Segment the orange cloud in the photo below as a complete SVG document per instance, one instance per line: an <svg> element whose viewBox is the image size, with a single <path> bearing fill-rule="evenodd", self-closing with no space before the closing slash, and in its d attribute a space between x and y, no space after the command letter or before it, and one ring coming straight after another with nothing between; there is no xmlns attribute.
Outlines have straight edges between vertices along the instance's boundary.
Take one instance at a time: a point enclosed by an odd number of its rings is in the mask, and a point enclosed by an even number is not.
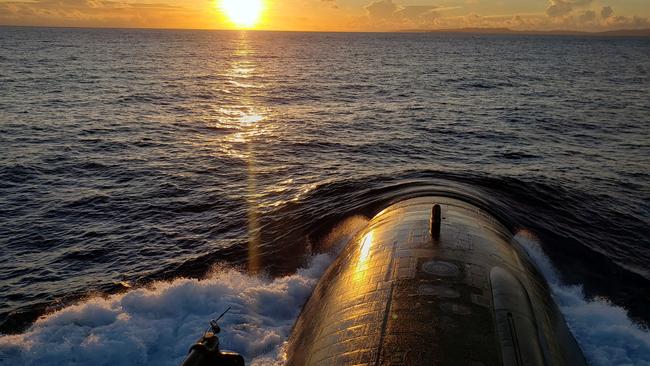
<svg viewBox="0 0 650 366"><path fill-rule="evenodd" d="M593 0L552 0L539 4L531 2L526 7L537 11L525 14L483 15L468 9L480 9L488 13L491 8L484 1L470 0L447 0L443 2L454 6L442 6L443 0L433 0L429 5L419 0L265 0L267 10L257 28L277 30L384 31L411 29L433 29L475 27L510 28L521 30L547 30L556 29L579 30L599 30L650 27L646 14L629 15L629 9L635 9L631 1L627 6L628 15L619 15L613 7ZM154 0L150 3L144 3L140 0L64 0L10 1L0 0L0 24L9 25L77 26L82 27L125 27L225 29L231 26L219 13L214 0L206 0L189 2L177 0ZM494 8L501 12L508 8L495 3ZM616 6L623 7L626 0L620 0Z"/></svg>
<svg viewBox="0 0 650 366"><path fill-rule="evenodd" d="M37 1L22 1L0 2L0 24L11 25L79 26L84 27L102 26L111 27L190 27L198 21L205 25L205 21L196 10L176 5L165 3L140 3L97 0L41 0Z"/></svg>

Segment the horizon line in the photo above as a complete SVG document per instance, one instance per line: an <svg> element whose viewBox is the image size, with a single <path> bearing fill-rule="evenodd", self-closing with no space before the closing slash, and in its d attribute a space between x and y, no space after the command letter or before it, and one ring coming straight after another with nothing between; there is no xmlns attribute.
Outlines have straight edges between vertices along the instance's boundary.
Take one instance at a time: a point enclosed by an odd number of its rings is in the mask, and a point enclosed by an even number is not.
<svg viewBox="0 0 650 366"><path fill-rule="evenodd" d="M641 34L629 34L629 36L650 36L650 28L641 28L637 29L623 28L596 31L559 29L543 30L532 29L520 30L498 27L478 27L418 29L372 30L363 30L359 31L351 30L293 30L271 29L233 29L211 28L153 27L130 27L108 26L74 26L52 25L22 25L0 24L0 28L44 28L67 29L87 29L110 30L141 30L200 31L239 32L273 32L296 33L455 33L478 34L514 34L537 35L606 35L612 33L620 33L624 32ZM628 36L624 34L620 36Z"/></svg>

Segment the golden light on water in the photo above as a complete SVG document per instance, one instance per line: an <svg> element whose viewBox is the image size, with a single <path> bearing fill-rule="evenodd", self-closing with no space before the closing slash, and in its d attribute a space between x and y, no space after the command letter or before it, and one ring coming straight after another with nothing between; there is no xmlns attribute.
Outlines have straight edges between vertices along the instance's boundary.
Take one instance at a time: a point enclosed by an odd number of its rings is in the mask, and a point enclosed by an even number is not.
<svg viewBox="0 0 650 366"><path fill-rule="evenodd" d="M263 120L265 118L264 117L258 114L248 114L250 115L245 115L240 118L240 122L246 124L251 124L259 122Z"/></svg>
<svg viewBox="0 0 650 366"><path fill-rule="evenodd" d="M241 32L236 42L236 47L232 55L234 60L224 75L230 80L230 87L236 88L238 96L231 106L221 109L226 125L240 130L229 138L229 142L235 145L225 154L236 156L246 161L247 168L246 193L245 197L248 204L248 270L252 273L258 273L262 270L261 251L260 201L260 190L256 176L257 171L255 137L264 126L257 123L265 120L264 108L256 102L250 92L259 89L254 80L244 83L243 81L252 77L255 73L258 66L254 59L255 51L250 42L249 35L245 32ZM253 2L249 0L222 0L221 4L233 22L242 24L248 19L237 11L241 7L245 8Z"/></svg>
<svg viewBox="0 0 650 366"><path fill-rule="evenodd" d="M261 17L264 6L263 0L219 0L219 7L234 25L239 28L251 28L258 24Z"/></svg>
<svg viewBox="0 0 650 366"><path fill-rule="evenodd" d="M244 195L247 203L248 233L248 256L247 267L250 273L259 273L264 267L262 260L262 228L260 222L269 188L259 183L257 176L267 167L259 164L259 141L272 127L266 120L273 121L273 112L260 101L259 95L265 95L268 84L260 82L259 69L264 67L257 61L255 44L251 40L251 32L235 32L230 44L231 52L228 58L228 64L219 70L218 76L226 80L225 84L221 86L226 93L226 102L214 109L217 119L216 127L234 131L216 139L215 143L219 156L225 156L245 163L247 176L245 181L239 182L245 184ZM232 194L240 198L240 190Z"/></svg>

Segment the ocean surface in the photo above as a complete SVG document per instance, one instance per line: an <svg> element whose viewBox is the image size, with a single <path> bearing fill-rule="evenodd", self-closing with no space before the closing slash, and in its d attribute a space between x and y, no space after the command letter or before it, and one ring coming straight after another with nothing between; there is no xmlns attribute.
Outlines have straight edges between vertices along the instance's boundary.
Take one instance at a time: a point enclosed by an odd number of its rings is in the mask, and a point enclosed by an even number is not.
<svg viewBox="0 0 650 366"><path fill-rule="evenodd" d="M590 362L595 365L650 365L650 125L650 39L402 33L364 34L19 28L0 28L0 334L0 365L177 365L213 315L234 306L224 320L223 346L243 353L251 364L282 363L283 344L304 301L341 244L388 203L428 193L454 195L482 203L514 230L532 233L520 239L551 284L556 299Z"/></svg>

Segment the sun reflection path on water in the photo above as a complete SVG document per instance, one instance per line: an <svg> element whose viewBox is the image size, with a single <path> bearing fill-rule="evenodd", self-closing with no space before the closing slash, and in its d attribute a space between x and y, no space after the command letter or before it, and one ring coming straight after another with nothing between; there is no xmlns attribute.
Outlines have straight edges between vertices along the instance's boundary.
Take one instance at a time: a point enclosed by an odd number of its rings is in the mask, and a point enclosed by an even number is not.
<svg viewBox="0 0 650 366"><path fill-rule="evenodd" d="M276 174L278 170L291 171L293 163L266 165L266 161L278 158L262 153L267 150L270 138L273 144L281 134L286 133L285 126L281 119L281 114L265 102L269 94L274 92L274 84L268 80L275 80L266 76L270 67L262 63L266 50L258 44L253 34L243 31L237 33L226 48L229 54L227 64L218 71L219 86L222 98L213 110L217 122L209 127L221 132L210 137L210 147L219 158L228 158L234 162L227 167L238 172L246 171L246 178L239 181L242 189L230 191L233 197L245 199L247 207L248 235L248 269L252 274L262 271L264 266L261 262L261 253L262 249L260 219L264 215L280 206L302 199L317 187L312 181L285 179L274 183L266 180L270 173Z"/></svg>
<svg viewBox="0 0 650 366"><path fill-rule="evenodd" d="M250 114L248 115L244 115L240 118L240 122L243 123L247 124L251 124L263 121L264 120L264 116L257 114Z"/></svg>
<svg viewBox="0 0 650 366"><path fill-rule="evenodd" d="M254 59L255 55L255 47L251 42L250 35L246 32L240 32L231 55L230 67L223 75L228 82L229 88L228 93L236 97L231 106L219 109L224 115L226 124L239 129L248 127L248 125L260 122L267 118L263 112L264 108L255 102L252 89L258 89L263 87L263 85L257 85L255 81L258 65Z"/></svg>
<svg viewBox="0 0 650 366"><path fill-rule="evenodd" d="M256 103L251 91L262 88L253 82L257 67L254 60L255 50L247 32L241 32L231 55L232 59L229 70L224 75L229 82L229 86L236 89L230 93L236 97L231 106L221 109L222 120L220 123L225 127L234 129L239 132L229 135L222 142L223 152L230 156L245 160L247 169L246 192L248 227L248 270L252 273L259 273L262 267L260 260L260 250L261 240L259 219L260 215L260 195L256 175L255 137L259 135L264 127L259 124L266 119L266 115L261 111L265 108ZM244 145L243 150L240 145Z"/></svg>

